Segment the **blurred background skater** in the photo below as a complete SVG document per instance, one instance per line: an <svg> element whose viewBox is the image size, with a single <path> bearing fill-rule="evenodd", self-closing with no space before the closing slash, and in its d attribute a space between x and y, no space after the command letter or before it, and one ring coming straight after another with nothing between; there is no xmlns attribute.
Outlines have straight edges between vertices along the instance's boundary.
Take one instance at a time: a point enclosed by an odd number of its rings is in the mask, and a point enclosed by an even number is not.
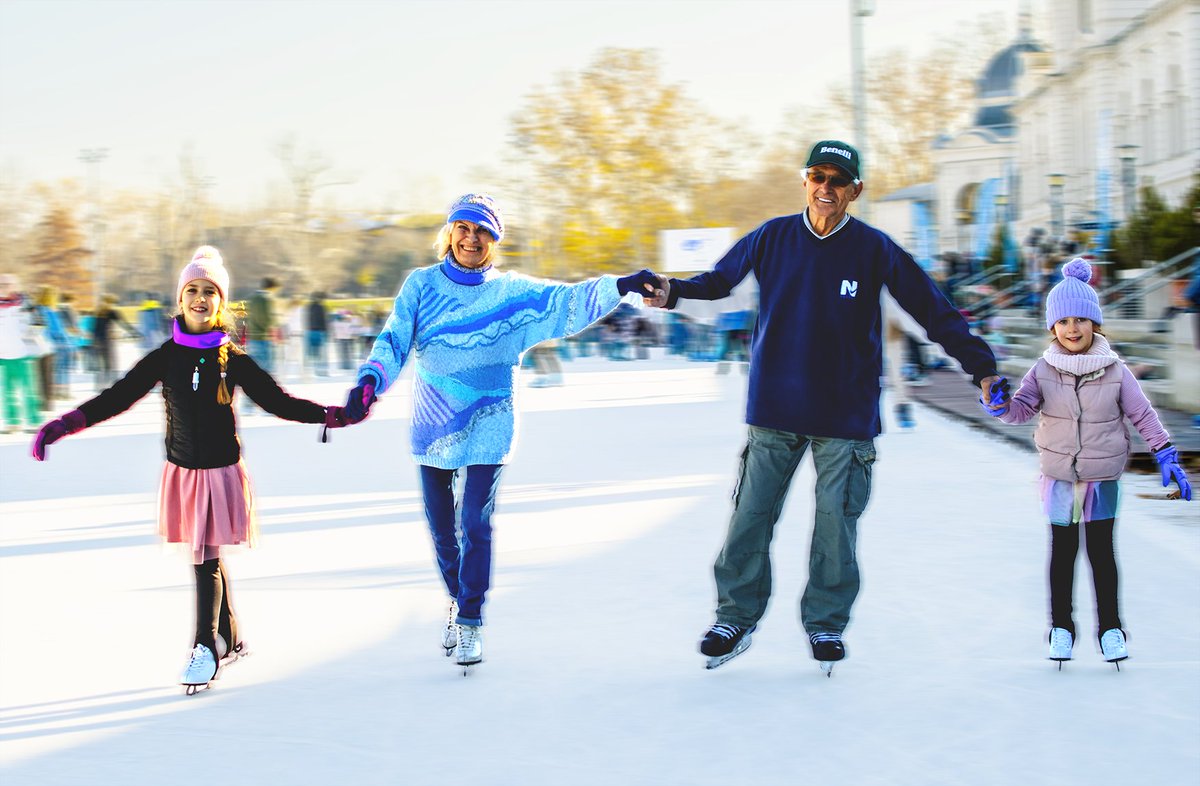
<svg viewBox="0 0 1200 786"><path fill-rule="evenodd" d="M158 531L167 543L186 544L194 567L196 622L195 640L180 681L190 695L217 677L220 667L246 654L231 600L229 577L221 559L222 548L256 543L257 521L250 480L241 453L231 401L238 386L268 412L282 418L334 428L348 425L341 407L327 407L288 395L254 360L231 341L232 317L226 305L231 280L217 249L203 245L180 273L177 290L178 315L173 323L172 338L143 357L116 383L70 412L42 426L31 448L34 459L45 461L48 447L63 438L124 412L161 383L165 405L167 454L159 486Z"/></svg>
<svg viewBox="0 0 1200 786"><path fill-rule="evenodd" d="M47 316L48 334L54 346L55 355L54 366L54 383L55 395L58 400L67 400L71 398L70 386L72 373L74 369L78 331L76 317L71 304L72 299L69 293L60 293L56 287L47 287L46 308L52 313Z"/></svg>
<svg viewBox="0 0 1200 786"><path fill-rule="evenodd" d="M115 327L119 326L126 337L136 337L140 334L128 323L116 308L117 298L114 294L106 294L102 297L100 306L96 310L92 325L92 351L96 360L95 388L102 388L112 383L119 370L116 354L116 342Z"/></svg>
<svg viewBox="0 0 1200 786"><path fill-rule="evenodd" d="M1131 371L1112 349L1101 329L1103 318L1097 293L1089 284L1092 267L1078 257L1062 267L1063 278L1046 296L1045 326L1053 337L1046 351L1025 376L1011 400L1005 401L1008 383L1002 379L986 400L985 411L1006 423L1021 424L1039 415L1034 438L1040 458L1042 506L1050 521L1049 597L1050 603L1049 660L1070 661L1077 634L1073 618L1074 569L1082 530L1091 567L1096 601L1097 637L1105 661L1118 663L1128 657L1126 636L1119 612L1118 573L1114 545L1120 479L1130 455L1129 437L1124 422L1127 417L1147 443L1160 467L1164 487L1174 480L1183 499L1191 501L1191 485L1160 419Z"/></svg>
<svg viewBox="0 0 1200 786"><path fill-rule="evenodd" d="M52 411L55 401L61 397L59 364L60 348L67 344L68 338L57 309L57 290L50 286L43 286L38 288L31 318L37 351L37 375L39 387L39 396L43 414Z"/></svg>
<svg viewBox="0 0 1200 786"><path fill-rule="evenodd" d="M164 341L170 325L170 317L164 310L162 304L152 297L147 296L140 305L137 315L137 329L140 334L139 345L143 352L148 352Z"/></svg>
<svg viewBox="0 0 1200 786"><path fill-rule="evenodd" d="M441 577L450 599L441 645L465 671L483 660L483 610L492 575L492 518L502 470L511 457L516 439L515 392L523 356L535 345L581 331L615 309L632 292L653 295L657 277L648 270L622 278L606 275L571 284L532 278L515 272L498 270L497 248L504 239L504 221L495 200L487 194L465 194L452 204L434 245L439 264L414 270L403 283L390 314L348 396L346 414L356 421L365 418L374 401L391 387L410 358L415 365L410 453L417 464L424 505Z"/></svg>
<svg viewBox="0 0 1200 786"><path fill-rule="evenodd" d="M328 312L323 291L313 292L305 309L305 366L311 373L319 377L326 376L326 353L328 330Z"/></svg>
<svg viewBox="0 0 1200 786"><path fill-rule="evenodd" d="M262 278L259 287L246 304L246 351L254 358L261 368L273 374L279 373L276 367L277 318L278 305L275 296L278 289L278 282L270 276Z"/></svg>
<svg viewBox="0 0 1200 786"><path fill-rule="evenodd" d="M307 362L307 329L309 305L308 301L298 296L287 301L288 304L279 328L280 341L283 357L283 366L286 378L311 381L311 363Z"/></svg>
<svg viewBox="0 0 1200 786"><path fill-rule="evenodd" d="M869 498L876 455L874 439L881 431L879 407L883 355L881 300L883 288L956 360L983 392L997 379L995 358L916 261L885 233L849 215L847 209L863 193L858 150L843 141L827 140L813 145L803 175L808 207L800 214L773 218L736 242L710 271L685 280L659 278L667 296L651 299L651 304L673 308L681 298L719 301L753 273L759 288L749 370L746 417L748 436L741 460L727 536L713 569L717 592L716 620L698 645L711 669L744 652L768 605L772 583L770 545L792 478L805 453L811 448L816 476L814 525L810 551L808 583L800 600L800 621L809 638L813 656L827 672L847 654L842 637L861 585L857 560L857 524Z"/></svg>
<svg viewBox="0 0 1200 786"><path fill-rule="evenodd" d="M4 428L7 433L19 432L23 425L30 430L35 429L40 417L40 401L37 363L39 357L33 336L32 311L15 274L0 275L0 381L3 397Z"/></svg>
<svg viewBox="0 0 1200 786"><path fill-rule="evenodd" d="M361 329L361 320L354 311L348 308L342 308L334 312L331 317L331 338L336 351L337 365L338 369L344 371L353 370L353 363L358 354L356 346Z"/></svg>

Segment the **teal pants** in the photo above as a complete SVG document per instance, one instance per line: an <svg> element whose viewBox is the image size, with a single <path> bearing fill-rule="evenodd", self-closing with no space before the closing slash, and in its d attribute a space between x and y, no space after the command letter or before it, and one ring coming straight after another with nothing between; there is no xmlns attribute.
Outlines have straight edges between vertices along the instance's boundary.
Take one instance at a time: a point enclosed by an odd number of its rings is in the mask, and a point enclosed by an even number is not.
<svg viewBox="0 0 1200 786"><path fill-rule="evenodd" d="M848 623L860 584L856 553L857 522L869 498L875 450L872 440L851 440L807 436L750 425L747 444L742 454L738 480L733 497L733 510L725 543L714 566L718 600L717 621L743 626L756 625L765 612L772 588L770 545L793 475L806 451L811 447L815 471L815 518L809 557L809 580L800 602L800 620L806 632L842 632Z"/></svg>
<svg viewBox="0 0 1200 786"><path fill-rule="evenodd" d="M21 410L24 410L24 420L26 425L32 427L38 425L40 403L37 386L37 358L19 358L17 359L0 359L0 374L2 378L5 425L11 428L19 427L21 423Z"/></svg>

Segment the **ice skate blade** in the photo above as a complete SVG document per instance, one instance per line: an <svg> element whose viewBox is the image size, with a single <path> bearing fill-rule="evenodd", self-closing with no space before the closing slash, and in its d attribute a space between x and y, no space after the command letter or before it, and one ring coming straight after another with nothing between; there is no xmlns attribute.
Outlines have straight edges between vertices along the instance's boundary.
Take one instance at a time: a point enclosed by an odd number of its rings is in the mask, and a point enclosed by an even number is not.
<svg viewBox="0 0 1200 786"><path fill-rule="evenodd" d="M475 667L483 661L481 660L468 663L458 663L457 665L461 668L463 677L468 677Z"/></svg>
<svg viewBox="0 0 1200 786"><path fill-rule="evenodd" d="M833 669L837 661L820 661L819 666L822 672L824 672L826 677L832 677Z"/></svg>
<svg viewBox="0 0 1200 786"><path fill-rule="evenodd" d="M444 647L444 656L449 657L453 656L455 647Z"/></svg>
<svg viewBox="0 0 1200 786"><path fill-rule="evenodd" d="M730 653L722 656L712 656L707 658L705 666L705 670L712 670L717 668L741 654L751 645L751 636L748 632L738 643Z"/></svg>
<svg viewBox="0 0 1200 786"><path fill-rule="evenodd" d="M185 695L190 696L196 695L198 693L211 689L211 681L210 683L198 684L184 684L185 691Z"/></svg>

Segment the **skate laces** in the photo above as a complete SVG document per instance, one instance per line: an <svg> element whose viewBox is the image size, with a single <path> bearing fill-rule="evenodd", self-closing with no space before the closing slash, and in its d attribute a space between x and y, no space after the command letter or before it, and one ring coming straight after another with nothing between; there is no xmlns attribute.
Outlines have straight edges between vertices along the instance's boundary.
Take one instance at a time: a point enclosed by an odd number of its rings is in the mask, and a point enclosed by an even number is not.
<svg viewBox="0 0 1200 786"><path fill-rule="evenodd" d="M196 644L191 654L188 665L185 672L190 675L194 675L208 668L212 668L215 662L210 650L202 644Z"/></svg>
<svg viewBox="0 0 1200 786"><path fill-rule="evenodd" d="M827 632L819 632L810 634L810 642L814 644L825 642L841 643L841 638L840 634Z"/></svg>
<svg viewBox="0 0 1200 786"><path fill-rule="evenodd" d="M725 639L731 639L736 637L742 632L743 628L733 625L722 623L716 623L710 628L710 632L719 636Z"/></svg>
<svg viewBox="0 0 1200 786"><path fill-rule="evenodd" d="M1072 643L1073 637L1069 630L1057 627L1052 629L1050 638L1051 642L1051 646L1057 649L1064 649L1068 651L1072 648ZM1103 639L1102 641L1102 649L1103 647Z"/></svg>
<svg viewBox="0 0 1200 786"><path fill-rule="evenodd" d="M1105 655L1115 654L1121 652L1125 647L1125 641L1123 633L1120 629L1114 628L1105 632L1101 638L1101 649Z"/></svg>

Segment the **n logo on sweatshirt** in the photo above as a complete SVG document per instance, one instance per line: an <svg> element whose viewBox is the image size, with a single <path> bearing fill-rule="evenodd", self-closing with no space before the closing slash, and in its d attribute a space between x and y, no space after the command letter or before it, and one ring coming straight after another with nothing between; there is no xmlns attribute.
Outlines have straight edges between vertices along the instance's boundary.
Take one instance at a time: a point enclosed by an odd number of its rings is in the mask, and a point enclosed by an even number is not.
<svg viewBox="0 0 1200 786"><path fill-rule="evenodd" d="M844 298L856 298L858 286L858 281L842 280L840 291L840 296Z"/></svg>

